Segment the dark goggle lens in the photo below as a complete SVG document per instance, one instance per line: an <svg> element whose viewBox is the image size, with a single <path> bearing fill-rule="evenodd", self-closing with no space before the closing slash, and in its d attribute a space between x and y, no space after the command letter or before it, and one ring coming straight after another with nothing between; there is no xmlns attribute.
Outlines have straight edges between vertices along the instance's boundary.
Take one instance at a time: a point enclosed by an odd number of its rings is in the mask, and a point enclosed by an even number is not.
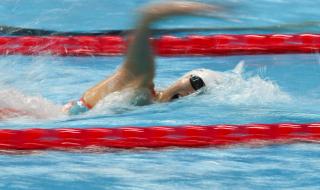
<svg viewBox="0 0 320 190"><path fill-rule="evenodd" d="M201 78L197 76L191 76L190 79L190 83L194 90L198 90L205 86L205 84Z"/></svg>
<svg viewBox="0 0 320 190"><path fill-rule="evenodd" d="M172 101L180 98L182 96L180 94L176 94L172 96L170 100Z"/></svg>

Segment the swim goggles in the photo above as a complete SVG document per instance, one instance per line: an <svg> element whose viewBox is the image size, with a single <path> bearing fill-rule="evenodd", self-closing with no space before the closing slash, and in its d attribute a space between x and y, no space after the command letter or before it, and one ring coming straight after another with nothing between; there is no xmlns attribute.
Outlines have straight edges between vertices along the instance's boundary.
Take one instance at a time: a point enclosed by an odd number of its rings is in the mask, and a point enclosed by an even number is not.
<svg viewBox="0 0 320 190"><path fill-rule="evenodd" d="M189 80L190 83L194 90L197 91L205 86L205 84L201 77L195 75L191 75L190 79ZM176 94L171 97L171 101L177 99L181 97L182 96L178 93Z"/></svg>

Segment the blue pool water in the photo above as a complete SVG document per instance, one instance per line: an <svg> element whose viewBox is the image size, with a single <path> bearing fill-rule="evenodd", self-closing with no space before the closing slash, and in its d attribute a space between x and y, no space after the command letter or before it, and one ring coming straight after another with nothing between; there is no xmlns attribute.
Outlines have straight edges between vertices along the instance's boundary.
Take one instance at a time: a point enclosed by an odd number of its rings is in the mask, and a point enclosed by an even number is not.
<svg viewBox="0 0 320 190"><path fill-rule="evenodd" d="M61 104L80 97L83 91L113 72L123 60L123 57L101 57L3 56L0 60L0 107L7 104L30 110L48 118L44 120L22 118L0 122L0 128L11 128L18 129L34 127L48 128L71 127L114 127L130 125L139 126L168 125L173 126L189 124L231 124L293 122L320 122L319 108L320 104L320 58L318 54L274 55L215 57L187 57L157 58L157 75L155 80L157 88L163 88L188 71L198 68L205 68L219 71L232 80L225 84L224 88L210 90L206 95L188 97L169 104L156 104L140 107L129 106L126 102L126 95L118 96L110 96L97 108L85 115L70 117L61 116L55 112ZM16 155L4 154L0 155L0 189L14 190L20 189L182 189L319 189L320 155L320 146L316 144L297 143L299 144L255 147L245 146L235 146L224 149L220 148L196 149L180 149L125 151L89 153L55 152L40 152L24 155ZM0 1L0 24L18 26L66 31L86 31L112 29L126 29L132 27L136 17L134 10L149 1L143 0L134 0L126 2L106 0L102 1L95 0L89 1L79 0L25 1ZM196 22L198 27L218 26L223 27L249 27L301 24L298 28L284 28L279 32L315 32L319 29L317 25L307 26L302 23L316 22L320 15L318 8L319 1L273 0L230 1L224 3L233 8L231 13L224 16L237 19L226 21L198 18L173 18L155 25L160 28L194 27ZM231 71L240 61L244 61L244 71L240 74L236 74ZM265 33L269 31L255 29L247 31L230 31L234 33ZM228 32L221 29L220 33Z"/></svg>

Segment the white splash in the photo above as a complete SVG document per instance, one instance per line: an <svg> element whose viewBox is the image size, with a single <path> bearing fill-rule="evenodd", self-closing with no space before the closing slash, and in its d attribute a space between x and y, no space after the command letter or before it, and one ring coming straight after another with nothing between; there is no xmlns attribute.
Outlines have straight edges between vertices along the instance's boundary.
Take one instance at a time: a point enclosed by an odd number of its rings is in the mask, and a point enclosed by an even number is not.
<svg viewBox="0 0 320 190"><path fill-rule="evenodd" d="M133 105L145 105L151 103L150 99L148 98L149 94L149 90L143 91L136 91L132 89L128 88L121 91L114 92L108 95L100 101L99 102L90 113L98 113L111 114L122 113L126 111L132 110L137 108L138 107Z"/></svg>
<svg viewBox="0 0 320 190"><path fill-rule="evenodd" d="M3 89L5 90L0 90L0 108L9 108L20 111L28 114L23 116L23 117L27 117L41 119L45 119L56 118L63 115L61 111L61 106L53 104L53 103L46 99L42 97L38 96L27 96L20 92L16 90L8 88Z"/></svg>
<svg viewBox="0 0 320 190"><path fill-rule="evenodd" d="M241 104L248 105L265 105L271 103L286 103L291 101L291 97L285 92L281 90L279 86L274 82L270 80L264 79L258 76L245 77L243 73L244 71L244 63L242 60L233 70L224 72L210 71L213 74L206 76L207 78L208 88L206 89L208 94L208 98L212 100L216 104L226 104L237 105Z"/></svg>

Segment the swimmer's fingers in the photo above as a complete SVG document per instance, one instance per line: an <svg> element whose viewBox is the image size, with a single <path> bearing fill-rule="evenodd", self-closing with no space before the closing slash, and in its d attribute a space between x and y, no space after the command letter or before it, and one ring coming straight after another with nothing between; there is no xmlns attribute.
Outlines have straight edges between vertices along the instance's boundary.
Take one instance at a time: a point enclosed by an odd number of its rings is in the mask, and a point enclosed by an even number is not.
<svg viewBox="0 0 320 190"><path fill-rule="evenodd" d="M206 13L211 12L215 12L220 11L223 9L220 7L216 6L202 3L186 1L173 1L169 2L156 4L153 4L143 8L142 11L143 16L148 19L152 21L160 19L167 16L178 15L186 14L190 14L206 12Z"/></svg>

